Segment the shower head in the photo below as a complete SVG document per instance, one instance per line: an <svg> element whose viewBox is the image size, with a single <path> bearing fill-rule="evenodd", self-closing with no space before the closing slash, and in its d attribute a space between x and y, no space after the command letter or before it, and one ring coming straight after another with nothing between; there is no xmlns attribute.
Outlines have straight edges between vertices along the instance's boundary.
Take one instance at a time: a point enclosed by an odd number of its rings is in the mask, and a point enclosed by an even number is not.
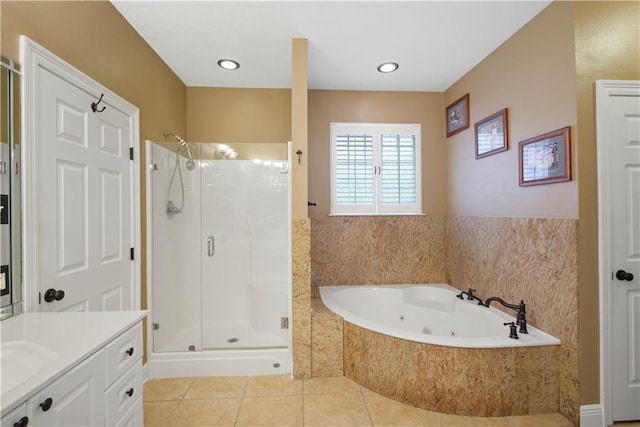
<svg viewBox="0 0 640 427"><path fill-rule="evenodd" d="M171 136L175 138L178 142L178 152L182 151L182 149L186 149L187 155L188 155L188 159L186 163L187 170L193 170L195 167L195 162L192 155L188 142L178 135L174 133L165 130L164 133L165 138Z"/></svg>

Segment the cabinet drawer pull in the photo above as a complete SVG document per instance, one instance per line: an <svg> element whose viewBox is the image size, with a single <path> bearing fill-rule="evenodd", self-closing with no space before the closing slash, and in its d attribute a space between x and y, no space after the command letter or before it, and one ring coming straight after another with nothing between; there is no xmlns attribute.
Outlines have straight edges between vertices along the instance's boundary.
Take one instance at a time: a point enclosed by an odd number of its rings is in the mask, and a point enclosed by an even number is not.
<svg viewBox="0 0 640 427"><path fill-rule="evenodd" d="M126 354L129 354L127 355L132 356L134 353L134 348L133 347L129 348L126 352Z"/></svg>
<svg viewBox="0 0 640 427"><path fill-rule="evenodd" d="M45 413L47 411L51 408L53 401L53 399L51 398L47 398L46 400L39 405Z"/></svg>
<svg viewBox="0 0 640 427"><path fill-rule="evenodd" d="M132 397L134 392L134 388L133 387L131 388L125 392L129 397Z"/></svg>
<svg viewBox="0 0 640 427"><path fill-rule="evenodd" d="M27 427L29 423L29 418L26 416L25 416L20 419L20 420L13 424L14 427Z"/></svg>

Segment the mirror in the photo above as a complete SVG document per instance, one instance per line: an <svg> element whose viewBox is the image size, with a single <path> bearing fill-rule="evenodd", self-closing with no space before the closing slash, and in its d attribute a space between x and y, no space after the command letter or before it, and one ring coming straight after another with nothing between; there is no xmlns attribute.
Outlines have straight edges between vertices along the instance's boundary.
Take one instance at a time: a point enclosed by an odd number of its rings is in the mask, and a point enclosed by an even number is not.
<svg viewBox="0 0 640 427"><path fill-rule="evenodd" d="M20 155L20 71L19 64L10 58L0 55L1 86L0 91L0 320L22 312L21 226Z"/></svg>

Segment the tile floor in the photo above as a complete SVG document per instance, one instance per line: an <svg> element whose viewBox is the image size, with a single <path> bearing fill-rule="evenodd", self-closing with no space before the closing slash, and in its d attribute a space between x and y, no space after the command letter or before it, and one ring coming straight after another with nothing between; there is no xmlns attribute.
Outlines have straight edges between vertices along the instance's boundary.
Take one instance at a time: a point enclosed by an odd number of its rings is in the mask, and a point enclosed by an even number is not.
<svg viewBox="0 0 640 427"><path fill-rule="evenodd" d="M456 416L427 411L399 403L370 391L345 377L325 378L315 378L307 380L291 380L289 376L275 375L269 376L156 379L147 381L144 387L144 417L145 427L232 426L375 426L472 427L480 426L493 427L573 427L572 423L559 414L494 418Z"/></svg>

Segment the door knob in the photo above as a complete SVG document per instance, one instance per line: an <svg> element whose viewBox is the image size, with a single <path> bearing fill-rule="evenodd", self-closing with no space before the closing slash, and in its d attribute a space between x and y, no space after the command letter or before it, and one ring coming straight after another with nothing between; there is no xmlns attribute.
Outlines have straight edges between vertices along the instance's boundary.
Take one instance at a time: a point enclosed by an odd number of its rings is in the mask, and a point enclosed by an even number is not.
<svg viewBox="0 0 640 427"><path fill-rule="evenodd" d="M616 273L616 278L621 281L632 281L634 277L632 273L627 272L623 270L618 270Z"/></svg>
<svg viewBox="0 0 640 427"><path fill-rule="evenodd" d="M65 296L65 292L62 290L58 290L51 288L45 292L44 297L45 302L49 303L55 301L53 300L58 301L62 300Z"/></svg>

